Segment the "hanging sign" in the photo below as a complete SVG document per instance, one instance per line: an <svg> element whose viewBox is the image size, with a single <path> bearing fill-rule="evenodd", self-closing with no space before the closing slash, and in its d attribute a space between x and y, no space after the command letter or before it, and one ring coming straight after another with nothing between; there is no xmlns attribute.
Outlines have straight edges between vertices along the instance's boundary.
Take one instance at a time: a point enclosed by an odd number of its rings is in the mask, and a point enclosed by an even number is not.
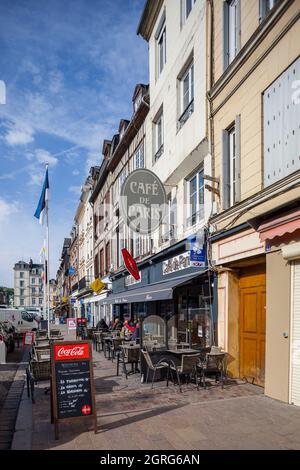
<svg viewBox="0 0 300 470"><path fill-rule="evenodd" d="M145 169L136 169L127 176L121 188L120 199L120 207L124 220L133 231L140 234L151 234L158 228L165 216L167 208L167 202L165 190L163 185L159 178L152 171Z"/></svg>
<svg viewBox="0 0 300 470"><path fill-rule="evenodd" d="M97 277L90 285L91 289L95 292L99 294L106 286L106 284L98 278Z"/></svg>
<svg viewBox="0 0 300 470"><path fill-rule="evenodd" d="M122 250L122 254L124 261L126 267L129 273L133 276L135 280L139 280L140 278L140 274L136 263L134 259L131 254L130 254L126 248L123 248Z"/></svg>
<svg viewBox="0 0 300 470"><path fill-rule="evenodd" d="M51 378L52 417L55 428L55 439L59 439L59 432L58 428L59 422L72 422L81 421L92 417L94 424L94 432L97 433L97 417L95 401L95 390L93 376L93 369L91 341L74 341L72 342L54 342L51 346L51 367L52 371Z"/></svg>
<svg viewBox="0 0 300 470"><path fill-rule="evenodd" d="M197 267L205 267L206 256L205 255L205 245L203 241L198 239L196 236L192 238L190 238L190 247L189 251L190 255L190 266Z"/></svg>

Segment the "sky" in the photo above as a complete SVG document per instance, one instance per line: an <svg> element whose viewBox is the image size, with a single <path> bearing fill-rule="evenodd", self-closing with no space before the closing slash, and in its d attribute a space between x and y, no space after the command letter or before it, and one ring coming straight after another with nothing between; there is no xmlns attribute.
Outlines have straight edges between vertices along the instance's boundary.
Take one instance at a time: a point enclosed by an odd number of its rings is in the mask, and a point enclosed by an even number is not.
<svg viewBox="0 0 300 470"><path fill-rule="evenodd" d="M49 220L50 224L50 276L55 277L64 238L69 237L79 199L80 189L92 165L100 165L103 140L110 139L117 131L120 119L132 117L132 96L136 83L148 83L148 54L147 43L135 34L145 0L20 0L0 0L0 84L5 84L6 100L0 98L0 286L13 287L13 264L20 260L40 262L40 253L46 231L33 216L41 191L45 169L45 162L49 162L50 198Z"/></svg>

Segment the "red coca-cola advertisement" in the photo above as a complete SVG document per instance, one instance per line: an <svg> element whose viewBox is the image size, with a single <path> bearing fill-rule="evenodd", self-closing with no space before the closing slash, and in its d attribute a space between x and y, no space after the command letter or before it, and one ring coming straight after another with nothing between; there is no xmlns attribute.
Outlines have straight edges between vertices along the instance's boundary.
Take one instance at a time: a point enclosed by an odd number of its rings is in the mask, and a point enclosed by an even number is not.
<svg viewBox="0 0 300 470"><path fill-rule="evenodd" d="M82 343L78 344L74 343L75 344L68 344L54 345L54 357L55 361L78 360L82 360L89 359L89 343Z"/></svg>

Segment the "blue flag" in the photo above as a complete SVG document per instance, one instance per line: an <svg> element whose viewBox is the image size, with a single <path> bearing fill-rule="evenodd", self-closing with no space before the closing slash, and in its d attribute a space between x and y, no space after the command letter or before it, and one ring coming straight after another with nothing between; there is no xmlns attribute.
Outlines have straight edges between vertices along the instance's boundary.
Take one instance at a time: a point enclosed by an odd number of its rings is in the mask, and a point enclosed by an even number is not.
<svg viewBox="0 0 300 470"><path fill-rule="evenodd" d="M40 224L42 224L43 226L44 218L47 208L48 195L49 185L48 173L48 169L47 167L44 181L41 195L38 204L37 208L34 215L37 219L39 219Z"/></svg>

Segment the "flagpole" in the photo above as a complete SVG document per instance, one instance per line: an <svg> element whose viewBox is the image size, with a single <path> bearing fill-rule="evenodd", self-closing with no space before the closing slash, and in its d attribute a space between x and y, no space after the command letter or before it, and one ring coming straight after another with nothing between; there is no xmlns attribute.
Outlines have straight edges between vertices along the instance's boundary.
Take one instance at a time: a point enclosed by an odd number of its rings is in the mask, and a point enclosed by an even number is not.
<svg viewBox="0 0 300 470"><path fill-rule="evenodd" d="M50 282L49 276L50 272L49 265L49 194L47 194L46 207L46 247L47 245L46 252L47 256L46 257L46 284L47 282L46 289L47 308L48 330L48 336L50 339L50 287L49 280ZM46 173L50 164L46 163Z"/></svg>

